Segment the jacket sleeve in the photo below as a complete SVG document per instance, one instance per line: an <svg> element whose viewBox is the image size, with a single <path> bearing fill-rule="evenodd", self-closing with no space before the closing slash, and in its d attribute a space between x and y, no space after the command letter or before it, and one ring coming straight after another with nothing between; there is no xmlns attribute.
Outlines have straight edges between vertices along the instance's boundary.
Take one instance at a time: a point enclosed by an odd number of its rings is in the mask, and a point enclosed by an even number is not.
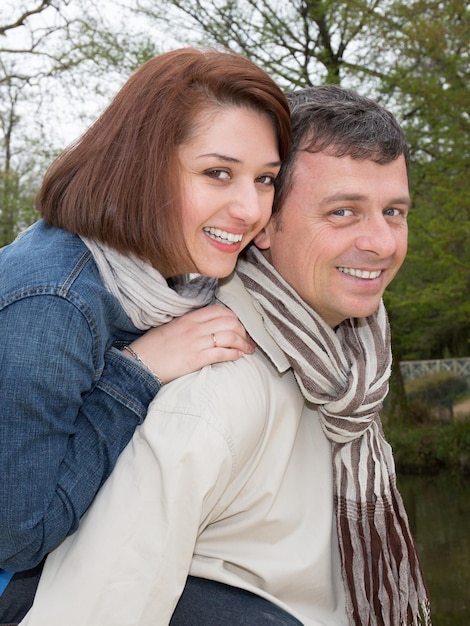
<svg viewBox="0 0 470 626"><path fill-rule="evenodd" d="M21 626L80 626L91 623L95 626L110 626L168 624L187 578L197 537L202 525L216 505L230 478L233 463L231 446L224 435L199 412L181 408L185 394L184 381L180 379L168 385L159 397L170 394L171 402L152 405L145 423L138 428L131 442L121 455L113 472L84 518L77 533L70 537L48 557L32 609Z"/></svg>
<svg viewBox="0 0 470 626"><path fill-rule="evenodd" d="M148 405L159 389L157 380L116 349L100 350L92 318L71 302L60 297L43 295L19 300L4 308L0 315L1 336L0 351L0 525L0 567L13 571L28 570L37 564L68 535L76 529L80 518L113 468L118 456L130 439L136 427L145 417Z"/></svg>

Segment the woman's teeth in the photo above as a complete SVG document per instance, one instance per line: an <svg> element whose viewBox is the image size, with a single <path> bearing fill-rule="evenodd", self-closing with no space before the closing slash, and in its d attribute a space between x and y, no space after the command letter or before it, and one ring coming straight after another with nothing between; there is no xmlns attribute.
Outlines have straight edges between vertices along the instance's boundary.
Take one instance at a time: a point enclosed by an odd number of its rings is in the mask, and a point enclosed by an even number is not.
<svg viewBox="0 0 470 626"><path fill-rule="evenodd" d="M220 242L232 244L234 243L238 243L242 240L243 236L242 234L235 234L224 231L217 228L209 227L211 228L207 227L203 230L213 239Z"/></svg>

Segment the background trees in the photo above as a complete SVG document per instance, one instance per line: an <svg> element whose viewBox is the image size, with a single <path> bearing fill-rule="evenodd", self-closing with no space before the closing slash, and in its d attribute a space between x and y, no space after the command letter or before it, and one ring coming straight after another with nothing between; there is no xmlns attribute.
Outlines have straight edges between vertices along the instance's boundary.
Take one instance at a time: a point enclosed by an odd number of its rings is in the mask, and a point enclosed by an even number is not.
<svg viewBox="0 0 470 626"><path fill-rule="evenodd" d="M470 21L468 4L462 0L233 0L122 0L120 6L103 0L97 9L85 0L22 0L29 12L12 0L3 0L12 3L8 13L0 8L0 121L2 154L0 185L4 186L2 198L2 244L31 216L31 198L39 176L58 143L44 134L46 114L56 114L61 105L76 118L96 115L136 65L160 51L180 45L201 43L225 47L246 55L265 68L286 89L327 82L340 83L376 98L392 110L405 128L412 148L411 178L414 205L410 217L410 243L407 261L386 295L395 341L395 354L401 358L435 358L470 354L470 249L469 128L470 121L469 74ZM1 46L8 33L25 29L27 44L15 52ZM47 21L38 23L38 15L49 11ZM96 106L91 113L87 100ZM51 79L55 87L51 98Z"/></svg>
<svg viewBox="0 0 470 626"><path fill-rule="evenodd" d="M397 282L389 293L396 327L401 329L398 338L407 358L434 358L469 355L470 319L470 144L468 140L470 129L470 72L469 55L470 27L468 6L459 0L444 3L419 0L410 6L398 6L403 24L400 46L403 55L392 68L384 88L401 94L399 111L413 149L412 170L412 184L414 208L410 217L410 242L408 258Z"/></svg>

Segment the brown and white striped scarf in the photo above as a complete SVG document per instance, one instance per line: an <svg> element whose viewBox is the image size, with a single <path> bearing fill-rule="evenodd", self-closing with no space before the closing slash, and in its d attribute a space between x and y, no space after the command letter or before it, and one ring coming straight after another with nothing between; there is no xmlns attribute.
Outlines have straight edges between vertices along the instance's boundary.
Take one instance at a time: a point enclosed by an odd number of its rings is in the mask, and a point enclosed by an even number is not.
<svg viewBox="0 0 470 626"><path fill-rule="evenodd" d="M302 393L307 400L317 406L324 431L332 443L332 456L336 515L343 574L346 593L346 608L351 626L429 626L431 622L429 603L416 550L401 497L397 489L394 464L391 448L384 438L379 413L388 390L391 362L389 326L383 302L375 314L367 318L347 319L334 331L298 296L257 249L252 246L244 259L239 259L237 272L252 297L267 330L288 358Z"/></svg>

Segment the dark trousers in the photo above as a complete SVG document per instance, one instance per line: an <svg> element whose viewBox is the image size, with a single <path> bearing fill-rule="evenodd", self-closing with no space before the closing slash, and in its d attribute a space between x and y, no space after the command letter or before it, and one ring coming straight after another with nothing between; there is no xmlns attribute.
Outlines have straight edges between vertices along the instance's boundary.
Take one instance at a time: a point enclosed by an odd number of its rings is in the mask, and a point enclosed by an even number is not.
<svg viewBox="0 0 470 626"><path fill-rule="evenodd" d="M0 626L14 625L21 621L31 606L33 601L36 590L43 567L43 563L33 569L25 572L16 573L13 577L0 597Z"/></svg>
<svg viewBox="0 0 470 626"><path fill-rule="evenodd" d="M209 580L192 577L188 577L187 583L170 622L170 626L302 626L302 623L279 607L260 597L247 591ZM39 577L40 576L27 575L16 575L0 598L0 626L15 626L24 616L31 606Z"/></svg>
<svg viewBox="0 0 470 626"><path fill-rule="evenodd" d="M208 580L190 576L170 622L170 626L302 626L302 623L279 607L261 597L244 590Z"/></svg>

